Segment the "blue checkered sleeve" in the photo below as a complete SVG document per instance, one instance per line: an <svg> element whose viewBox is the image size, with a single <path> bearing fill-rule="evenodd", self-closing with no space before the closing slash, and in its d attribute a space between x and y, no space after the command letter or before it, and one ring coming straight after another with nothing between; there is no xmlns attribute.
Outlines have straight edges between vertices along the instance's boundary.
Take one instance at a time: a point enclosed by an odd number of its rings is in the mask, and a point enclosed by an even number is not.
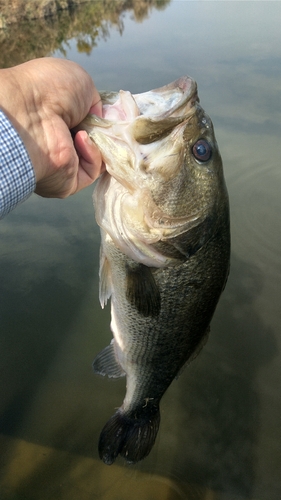
<svg viewBox="0 0 281 500"><path fill-rule="evenodd" d="M35 175L29 156L21 139L3 112L0 109L0 220L20 203L29 197L34 190L36 182Z"/></svg>

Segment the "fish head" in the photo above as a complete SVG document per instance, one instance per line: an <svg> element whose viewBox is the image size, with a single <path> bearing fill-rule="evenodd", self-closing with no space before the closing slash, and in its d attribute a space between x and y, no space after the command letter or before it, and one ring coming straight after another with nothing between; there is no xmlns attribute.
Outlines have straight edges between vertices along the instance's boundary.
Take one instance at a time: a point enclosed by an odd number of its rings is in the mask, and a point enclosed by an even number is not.
<svg viewBox="0 0 281 500"><path fill-rule="evenodd" d="M134 136L137 142L141 145L139 149L141 156L135 168L138 174L138 185L142 184L148 188L152 198L159 209L172 218L200 216L213 210L226 194L223 172L222 162L215 136L212 121L200 105L196 90L195 82L191 82L186 92L184 105L179 104L174 110L169 111L163 110L163 115L157 119L140 117L134 121Z"/></svg>
<svg viewBox="0 0 281 500"><path fill-rule="evenodd" d="M227 195L223 175L222 163L211 120L200 105L197 90L197 84L192 78L185 76L163 87L139 94L132 94L126 90L115 93L101 93L103 105L103 117L89 116L82 124L101 151L106 170L97 186L94 198L95 202L97 222L108 232L123 252L125 247L122 242L125 239L135 251L136 246L141 249L142 262L144 247L162 241L173 240L180 235L196 227L206 220L213 221L218 218L222 205L226 205ZM149 260L150 265L155 265L155 259ZM129 255L135 257L135 253L125 251ZM208 229L208 237L212 231Z"/></svg>

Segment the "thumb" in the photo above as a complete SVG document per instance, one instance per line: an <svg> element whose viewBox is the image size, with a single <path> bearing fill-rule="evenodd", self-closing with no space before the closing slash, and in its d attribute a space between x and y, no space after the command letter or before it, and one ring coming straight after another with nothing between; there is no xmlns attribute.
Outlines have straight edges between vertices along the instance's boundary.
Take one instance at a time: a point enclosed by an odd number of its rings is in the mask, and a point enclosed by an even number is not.
<svg viewBox="0 0 281 500"><path fill-rule="evenodd" d="M78 174L77 185L77 192L93 183L99 176L104 169L102 161L101 153L96 145L89 137L86 131L81 130L76 133L74 140L74 144L79 160Z"/></svg>

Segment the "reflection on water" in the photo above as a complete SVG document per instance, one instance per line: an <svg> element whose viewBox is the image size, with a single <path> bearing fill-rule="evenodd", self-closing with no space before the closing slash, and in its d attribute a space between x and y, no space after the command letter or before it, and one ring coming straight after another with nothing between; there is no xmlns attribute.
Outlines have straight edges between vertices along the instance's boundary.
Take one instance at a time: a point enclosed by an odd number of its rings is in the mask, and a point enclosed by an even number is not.
<svg viewBox="0 0 281 500"><path fill-rule="evenodd" d="M1 50L0 55L0 68L12 66L30 59L46 56L57 50L65 56L69 40L74 39L78 53L85 53L89 55L100 39L106 40L110 35L110 31L114 27L121 35L124 29L123 12L132 12L135 20L141 22L148 17L155 7L159 10L163 9L169 4L171 0L93 0L76 6L69 3L69 8L50 17L33 20L25 20L19 23L9 25L4 29L0 31Z"/></svg>
<svg viewBox="0 0 281 500"><path fill-rule="evenodd" d="M205 362L201 369L197 367L184 402L185 414L193 404L194 413L189 426L195 430L189 447L195 451L193 464L197 464L197 471L193 469L193 477L208 479L209 484L215 489L229 490L247 498L253 498L253 490L255 482L255 464L259 435L259 417L260 413L258 387L256 378L258 371L276 355L276 342L272 331L264 325L259 315L254 311L253 306L256 296L260 293L261 277L258 269L232 256L232 270L229 285L222 298L220 309L221 314L217 316L213 324L215 338L208 351ZM231 279L235 276L240 276L240 279ZM200 424L194 424L199 418Z"/></svg>
<svg viewBox="0 0 281 500"><path fill-rule="evenodd" d="M125 467L121 459L109 468L99 461L97 453L98 436L105 421L119 404L124 394L124 380L111 381L92 375L91 364L95 356L110 340L108 308L101 310L98 301L98 275L99 231L94 222L90 188L68 200L45 200L34 196L1 222L0 271L0 433L0 498L4 500L72 499L124 500L128 499L195 500L279 500L281 495L280 468L281 361L280 356L280 256L281 236L279 227L280 199L280 63L279 59L281 3L273 2L142 2L90 2L73 11L62 13L57 18L16 26L1 34L1 65L5 66L51 52L80 62L93 76L99 88L139 92L160 86L186 73L197 79L202 105L212 117L223 160L231 204L232 244L233 251L230 278L212 322L210 339L201 354L167 391L161 407L162 421L156 444L149 457L136 466ZM142 23L135 22L140 10Z"/></svg>

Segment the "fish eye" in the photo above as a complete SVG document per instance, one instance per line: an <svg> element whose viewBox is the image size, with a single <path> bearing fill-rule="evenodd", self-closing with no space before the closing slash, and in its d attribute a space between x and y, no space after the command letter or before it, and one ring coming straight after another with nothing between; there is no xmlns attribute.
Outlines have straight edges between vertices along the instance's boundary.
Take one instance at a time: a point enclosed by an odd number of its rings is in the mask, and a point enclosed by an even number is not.
<svg viewBox="0 0 281 500"><path fill-rule="evenodd" d="M206 162L210 159L212 154L212 150L210 145L206 140L202 139L200 139L194 144L192 148L192 152L196 160L200 162Z"/></svg>

